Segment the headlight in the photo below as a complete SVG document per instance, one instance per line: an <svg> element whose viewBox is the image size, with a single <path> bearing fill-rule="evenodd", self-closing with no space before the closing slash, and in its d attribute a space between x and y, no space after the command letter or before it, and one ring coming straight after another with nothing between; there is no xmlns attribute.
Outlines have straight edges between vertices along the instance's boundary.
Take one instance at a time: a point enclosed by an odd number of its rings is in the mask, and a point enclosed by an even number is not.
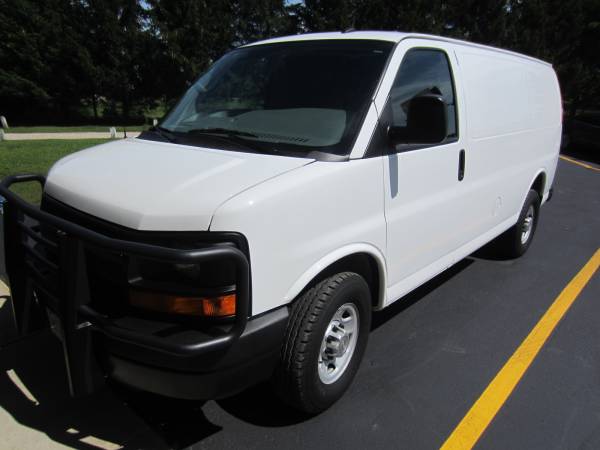
<svg viewBox="0 0 600 450"><path fill-rule="evenodd" d="M140 258L136 258L129 264L129 280L131 285L142 288L146 287L150 290L154 290L161 285L168 291L189 294L195 294L207 289L218 289L218 294L235 291L235 265L230 261L212 261L208 263L176 264Z"/></svg>
<svg viewBox="0 0 600 450"><path fill-rule="evenodd" d="M212 260L208 262L188 263L174 263L135 256L129 259L127 271L128 283L128 290L127 295L129 306L159 313L199 317L216 318L230 317L236 315L236 286L235 263L230 260Z"/></svg>

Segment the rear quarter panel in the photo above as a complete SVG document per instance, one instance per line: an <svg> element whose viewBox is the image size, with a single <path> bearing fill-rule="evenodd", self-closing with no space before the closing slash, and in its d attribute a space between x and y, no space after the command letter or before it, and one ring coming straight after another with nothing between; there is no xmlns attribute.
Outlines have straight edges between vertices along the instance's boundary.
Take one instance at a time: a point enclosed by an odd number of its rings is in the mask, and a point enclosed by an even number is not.
<svg viewBox="0 0 600 450"><path fill-rule="evenodd" d="M494 213L489 218L488 227L514 216L519 212L529 188L539 173L545 173L544 200L553 182L559 152L562 129L562 110L557 78L551 66L535 60L494 51L457 45L455 49L459 63L465 101L465 113L467 124L469 159L469 170L477 179L476 183L488 203L487 207Z"/></svg>

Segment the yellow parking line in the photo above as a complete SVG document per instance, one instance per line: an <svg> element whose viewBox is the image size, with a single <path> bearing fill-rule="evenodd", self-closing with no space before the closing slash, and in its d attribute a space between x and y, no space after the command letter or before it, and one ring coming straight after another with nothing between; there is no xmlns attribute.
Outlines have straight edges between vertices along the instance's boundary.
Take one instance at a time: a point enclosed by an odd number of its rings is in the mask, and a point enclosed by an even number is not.
<svg viewBox="0 0 600 450"><path fill-rule="evenodd" d="M442 450L457 449L471 449L476 443L487 427L508 398L558 323L569 309L581 291L591 278L600 265L600 247L587 263L563 290L529 334L494 378L442 446Z"/></svg>
<svg viewBox="0 0 600 450"><path fill-rule="evenodd" d="M560 155L560 158L564 160L580 166L591 170L598 171L600 172L600 168L582 162L562 155Z"/></svg>

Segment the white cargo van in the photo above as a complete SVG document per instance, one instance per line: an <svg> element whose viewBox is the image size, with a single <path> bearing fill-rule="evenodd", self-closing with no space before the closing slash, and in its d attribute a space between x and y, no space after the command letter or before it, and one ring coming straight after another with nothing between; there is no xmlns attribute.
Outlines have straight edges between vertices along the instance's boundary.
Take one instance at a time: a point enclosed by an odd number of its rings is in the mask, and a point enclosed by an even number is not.
<svg viewBox="0 0 600 450"><path fill-rule="evenodd" d="M214 398L231 394L270 376L284 400L311 414L325 409L341 396L355 375L367 344L372 311L384 308L496 237L502 240L501 249L511 258L523 254L531 243L542 205L550 198L561 138L561 99L556 76L550 64L512 52L434 36L385 32L316 33L273 39L237 48L221 58L200 77L159 125L137 138L115 141L72 154L55 163L47 177L28 175L5 178L0 193L7 199L5 225L7 261L16 314L23 332L47 315L64 347L72 393L86 393L95 387L97 372L139 389L179 398ZM28 204L7 188L13 183L38 180L44 187L41 209Z"/></svg>

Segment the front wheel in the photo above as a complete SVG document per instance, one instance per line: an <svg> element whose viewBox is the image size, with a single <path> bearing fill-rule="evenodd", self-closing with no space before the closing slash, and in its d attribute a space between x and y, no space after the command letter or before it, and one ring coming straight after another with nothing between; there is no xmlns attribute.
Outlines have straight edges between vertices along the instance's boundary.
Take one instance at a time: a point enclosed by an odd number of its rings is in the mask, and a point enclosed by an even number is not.
<svg viewBox="0 0 600 450"><path fill-rule="evenodd" d="M325 279L304 293L293 305L283 345L279 367L275 374L275 385L278 393L282 399L301 411L312 414L325 410L341 397L352 381L360 364L368 340L371 318L371 297L369 287L360 275L350 272L344 272Z"/></svg>

